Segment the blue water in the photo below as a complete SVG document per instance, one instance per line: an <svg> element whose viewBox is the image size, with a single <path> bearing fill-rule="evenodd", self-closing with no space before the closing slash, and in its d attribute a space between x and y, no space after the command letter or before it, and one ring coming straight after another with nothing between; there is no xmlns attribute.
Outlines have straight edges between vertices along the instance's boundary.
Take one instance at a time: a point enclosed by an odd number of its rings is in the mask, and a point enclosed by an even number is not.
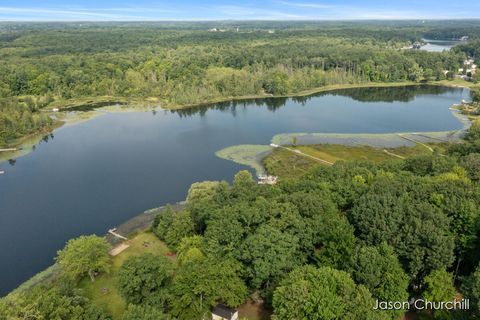
<svg viewBox="0 0 480 320"><path fill-rule="evenodd" d="M191 183L204 180L231 180L235 173L245 167L216 157L215 152L228 146L240 144L268 144L275 134L292 132L374 133L457 130L463 126L452 114L448 107L469 97L469 90L419 86L415 87L358 89L342 90L300 99L267 99L226 103L175 112L110 113L80 124L54 130L53 137L40 143L32 153L17 159L15 163L1 163L0 169L7 172L0 176L0 297L51 264L58 249L62 248L68 239L84 234L104 234L110 228L149 208L183 200Z"/></svg>
<svg viewBox="0 0 480 320"><path fill-rule="evenodd" d="M453 47L456 45L461 44L462 42L458 40L435 40L423 39L423 40L426 44L420 48L423 50L431 52L437 52L448 51Z"/></svg>

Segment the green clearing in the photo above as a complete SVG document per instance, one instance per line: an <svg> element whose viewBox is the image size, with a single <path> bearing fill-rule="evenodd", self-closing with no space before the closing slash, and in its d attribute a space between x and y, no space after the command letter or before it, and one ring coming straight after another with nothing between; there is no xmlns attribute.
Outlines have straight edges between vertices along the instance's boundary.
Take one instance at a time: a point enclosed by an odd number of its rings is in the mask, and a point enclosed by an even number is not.
<svg viewBox="0 0 480 320"><path fill-rule="evenodd" d="M300 176L308 172L312 168L316 166L323 165L318 162L312 159L292 152L285 149L277 148L268 156L262 161L266 169L269 174L278 176L282 178L292 178Z"/></svg>
<svg viewBox="0 0 480 320"><path fill-rule="evenodd" d="M232 161L255 169L258 175L267 173L285 178L289 178L301 176L307 172L313 167L323 164L316 160L293 152L291 150L298 150L307 155L330 162L353 160L367 160L375 162L380 162L388 160L404 158L420 154L430 153L428 146L442 154L449 143L445 142L437 143L423 142L419 139L417 144L411 141L405 140L396 134L389 134L387 135L361 135L360 139L366 139L385 142L394 140L400 143L409 143L411 146L385 147L374 147L367 145L349 145L328 143L322 144L313 144L294 146L289 146L290 150L279 148L275 148L265 145L244 145L232 146L221 150L216 153L217 156L223 159ZM272 141L276 143L291 140L291 135L276 135ZM350 140L352 135L348 135ZM386 145L390 143L380 143Z"/></svg>
<svg viewBox="0 0 480 320"><path fill-rule="evenodd" d="M376 148L369 146L352 146L332 144L322 144L318 145L303 145L289 148L299 150L305 154L331 162L351 160L367 160L375 162L379 162L416 155L430 153L429 149L424 146L419 144L409 147L405 146L394 148ZM282 148L277 148L263 160L263 164L269 174L275 175L284 178L291 178L300 176L304 174L314 167L325 165L318 161ZM441 153L445 148L447 144L431 144L430 142L429 146Z"/></svg>
<svg viewBox="0 0 480 320"><path fill-rule="evenodd" d="M117 280L116 273L127 258L144 254L149 253L156 255L165 255L174 258L171 254L167 246L152 233L148 232L144 232L125 242L131 246L116 256L112 258L112 269L110 274L103 274L97 277L96 282L91 282L89 278L85 278L80 284L80 288L83 289L87 297L91 299L93 303L106 309L112 314L113 319L120 319L125 310L126 306L125 302L118 292L116 284Z"/></svg>
<svg viewBox="0 0 480 320"><path fill-rule="evenodd" d="M112 258L112 271L108 274L103 274L97 277L94 283L88 277L82 280L79 286L84 292L86 296L96 305L106 309L112 316L114 320L121 318L126 309L127 305L117 289L117 279L116 275L119 269L126 259L132 256L137 256L149 253L156 255L163 255L175 261L176 257L165 244L149 231L140 233L131 239L125 242L131 246ZM241 319L250 320L262 320L269 319L270 312L259 305L255 305L251 303L246 303L239 308ZM144 245L148 242L148 246Z"/></svg>

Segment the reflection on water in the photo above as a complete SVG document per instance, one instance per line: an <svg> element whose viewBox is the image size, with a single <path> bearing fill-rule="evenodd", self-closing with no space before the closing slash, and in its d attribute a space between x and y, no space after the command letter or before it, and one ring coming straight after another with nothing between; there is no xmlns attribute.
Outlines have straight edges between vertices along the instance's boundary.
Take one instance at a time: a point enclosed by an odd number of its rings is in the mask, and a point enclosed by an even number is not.
<svg viewBox="0 0 480 320"><path fill-rule="evenodd" d="M368 102L406 102L413 101L417 95L439 95L448 92L451 88L440 86L418 85L416 86L410 86L400 87L396 90L392 90L388 87L375 87L365 88L343 89L334 91L330 94L336 95L347 96L357 101Z"/></svg>
<svg viewBox="0 0 480 320"><path fill-rule="evenodd" d="M301 96L289 98L267 98L251 99L227 101L213 104L208 104L191 108L172 110L171 112L177 114L182 117L197 115L203 115L210 110L229 111L233 112L239 107L253 106L264 107L270 111L274 111L286 105L289 101L303 106L313 99L324 96L339 96L348 97L361 102L408 102L413 100L420 95L439 95L456 90L451 88L443 86L421 85L411 85L413 86L390 87L364 87L344 89L339 89L326 92L322 92L307 96Z"/></svg>
<svg viewBox="0 0 480 320"><path fill-rule="evenodd" d="M0 268L0 296L41 270L50 265L57 250L64 246L66 240L82 234L102 233L146 209L183 200L191 183L206 180L231 180L235 173L245 167L216 157L215 152L229 146L244 144L268 144L273 136L279 133L318 132L331 133L383 133L456 130L463 126L453 115L448 107L469 97L468 89L416 86L411 87L372 88L352 89L321 93L307 97L258 99L220 103L196 108L171 111L119 113L109 113L85 122L55 130L55 135L45 136L32 153L0 166L6 172L0 178L0 250L2 257Z"/></svg>
<svg viewBox="0 0 480 320"><path fill-rule="evenodd" d="M457 40L437 40L423 39L423 41L427 44L423 46L422 45L421 50L429 51L430 52L441 52L446 50L447 51L449 50L454 46L464 42Z"/></svg>

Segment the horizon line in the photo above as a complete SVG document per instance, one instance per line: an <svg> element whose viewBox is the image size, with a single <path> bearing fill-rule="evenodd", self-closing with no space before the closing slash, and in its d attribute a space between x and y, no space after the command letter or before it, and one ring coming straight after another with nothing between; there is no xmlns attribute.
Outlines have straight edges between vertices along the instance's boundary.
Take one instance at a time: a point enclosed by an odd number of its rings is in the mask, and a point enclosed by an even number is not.
<svg viewBox="0 0 480 320"><path fill-rule="evenodd" d="M120 22L250 22L254 21L263 22L327 22L358 21L458 21L460 20L465 21L480 20L480 17L473 17L465 18L453 17L449 18L444 17L440 18L416 18L412 19L404 18L355 18L333 19L311 19L307 18L303 19L229 19L156 19L135 19L93 20L22 20L14 19L10 20L6 19L0 19L0 23L11 22L33 22L38 23L43 22L47 23L50 22L67 23L65 22L76 23L80 22L87 23L97 23Z"/></svg>

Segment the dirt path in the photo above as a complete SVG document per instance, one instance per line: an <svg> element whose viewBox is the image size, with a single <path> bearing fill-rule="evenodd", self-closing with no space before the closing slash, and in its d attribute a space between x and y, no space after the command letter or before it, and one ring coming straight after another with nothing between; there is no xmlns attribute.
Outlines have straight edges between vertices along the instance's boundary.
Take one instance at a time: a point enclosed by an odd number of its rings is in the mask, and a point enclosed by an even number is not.
<svg viewBox="0 0 480 320"><path fill-rule="evenodd" d="M383 153L384 152L389 155L392 156L402 159L405 159L405 157L399 155L388 151L389 150L383 149Z"/></svg>
<svg viewBox="0 0 480 320"><path fill-rule="evenodd" d="M282 148L299 155L305 156L328 165L332 165L335 164L329 161L312 156L302 152L302 151L296 149L292 149L287 147L281 146L278 147L281 148Z"/></svg>
<svg viewBox="0 0 480 320"><path fill-rule="evenodd" d="M407 137L402 134L399 134L397 135L404 139L415 143L418 144L419 144L425 147L432 152L434 152L434 150L429 146L421 142L409 137Z"/></svg>
<svg viewBox="0 0 480 320"><path fill-rule="evenodd" d="M130 245L126 243L120 243L122 244L118 245L109 251L109 255L113 257L119 254L125 250L130 247Z"/></svg>

